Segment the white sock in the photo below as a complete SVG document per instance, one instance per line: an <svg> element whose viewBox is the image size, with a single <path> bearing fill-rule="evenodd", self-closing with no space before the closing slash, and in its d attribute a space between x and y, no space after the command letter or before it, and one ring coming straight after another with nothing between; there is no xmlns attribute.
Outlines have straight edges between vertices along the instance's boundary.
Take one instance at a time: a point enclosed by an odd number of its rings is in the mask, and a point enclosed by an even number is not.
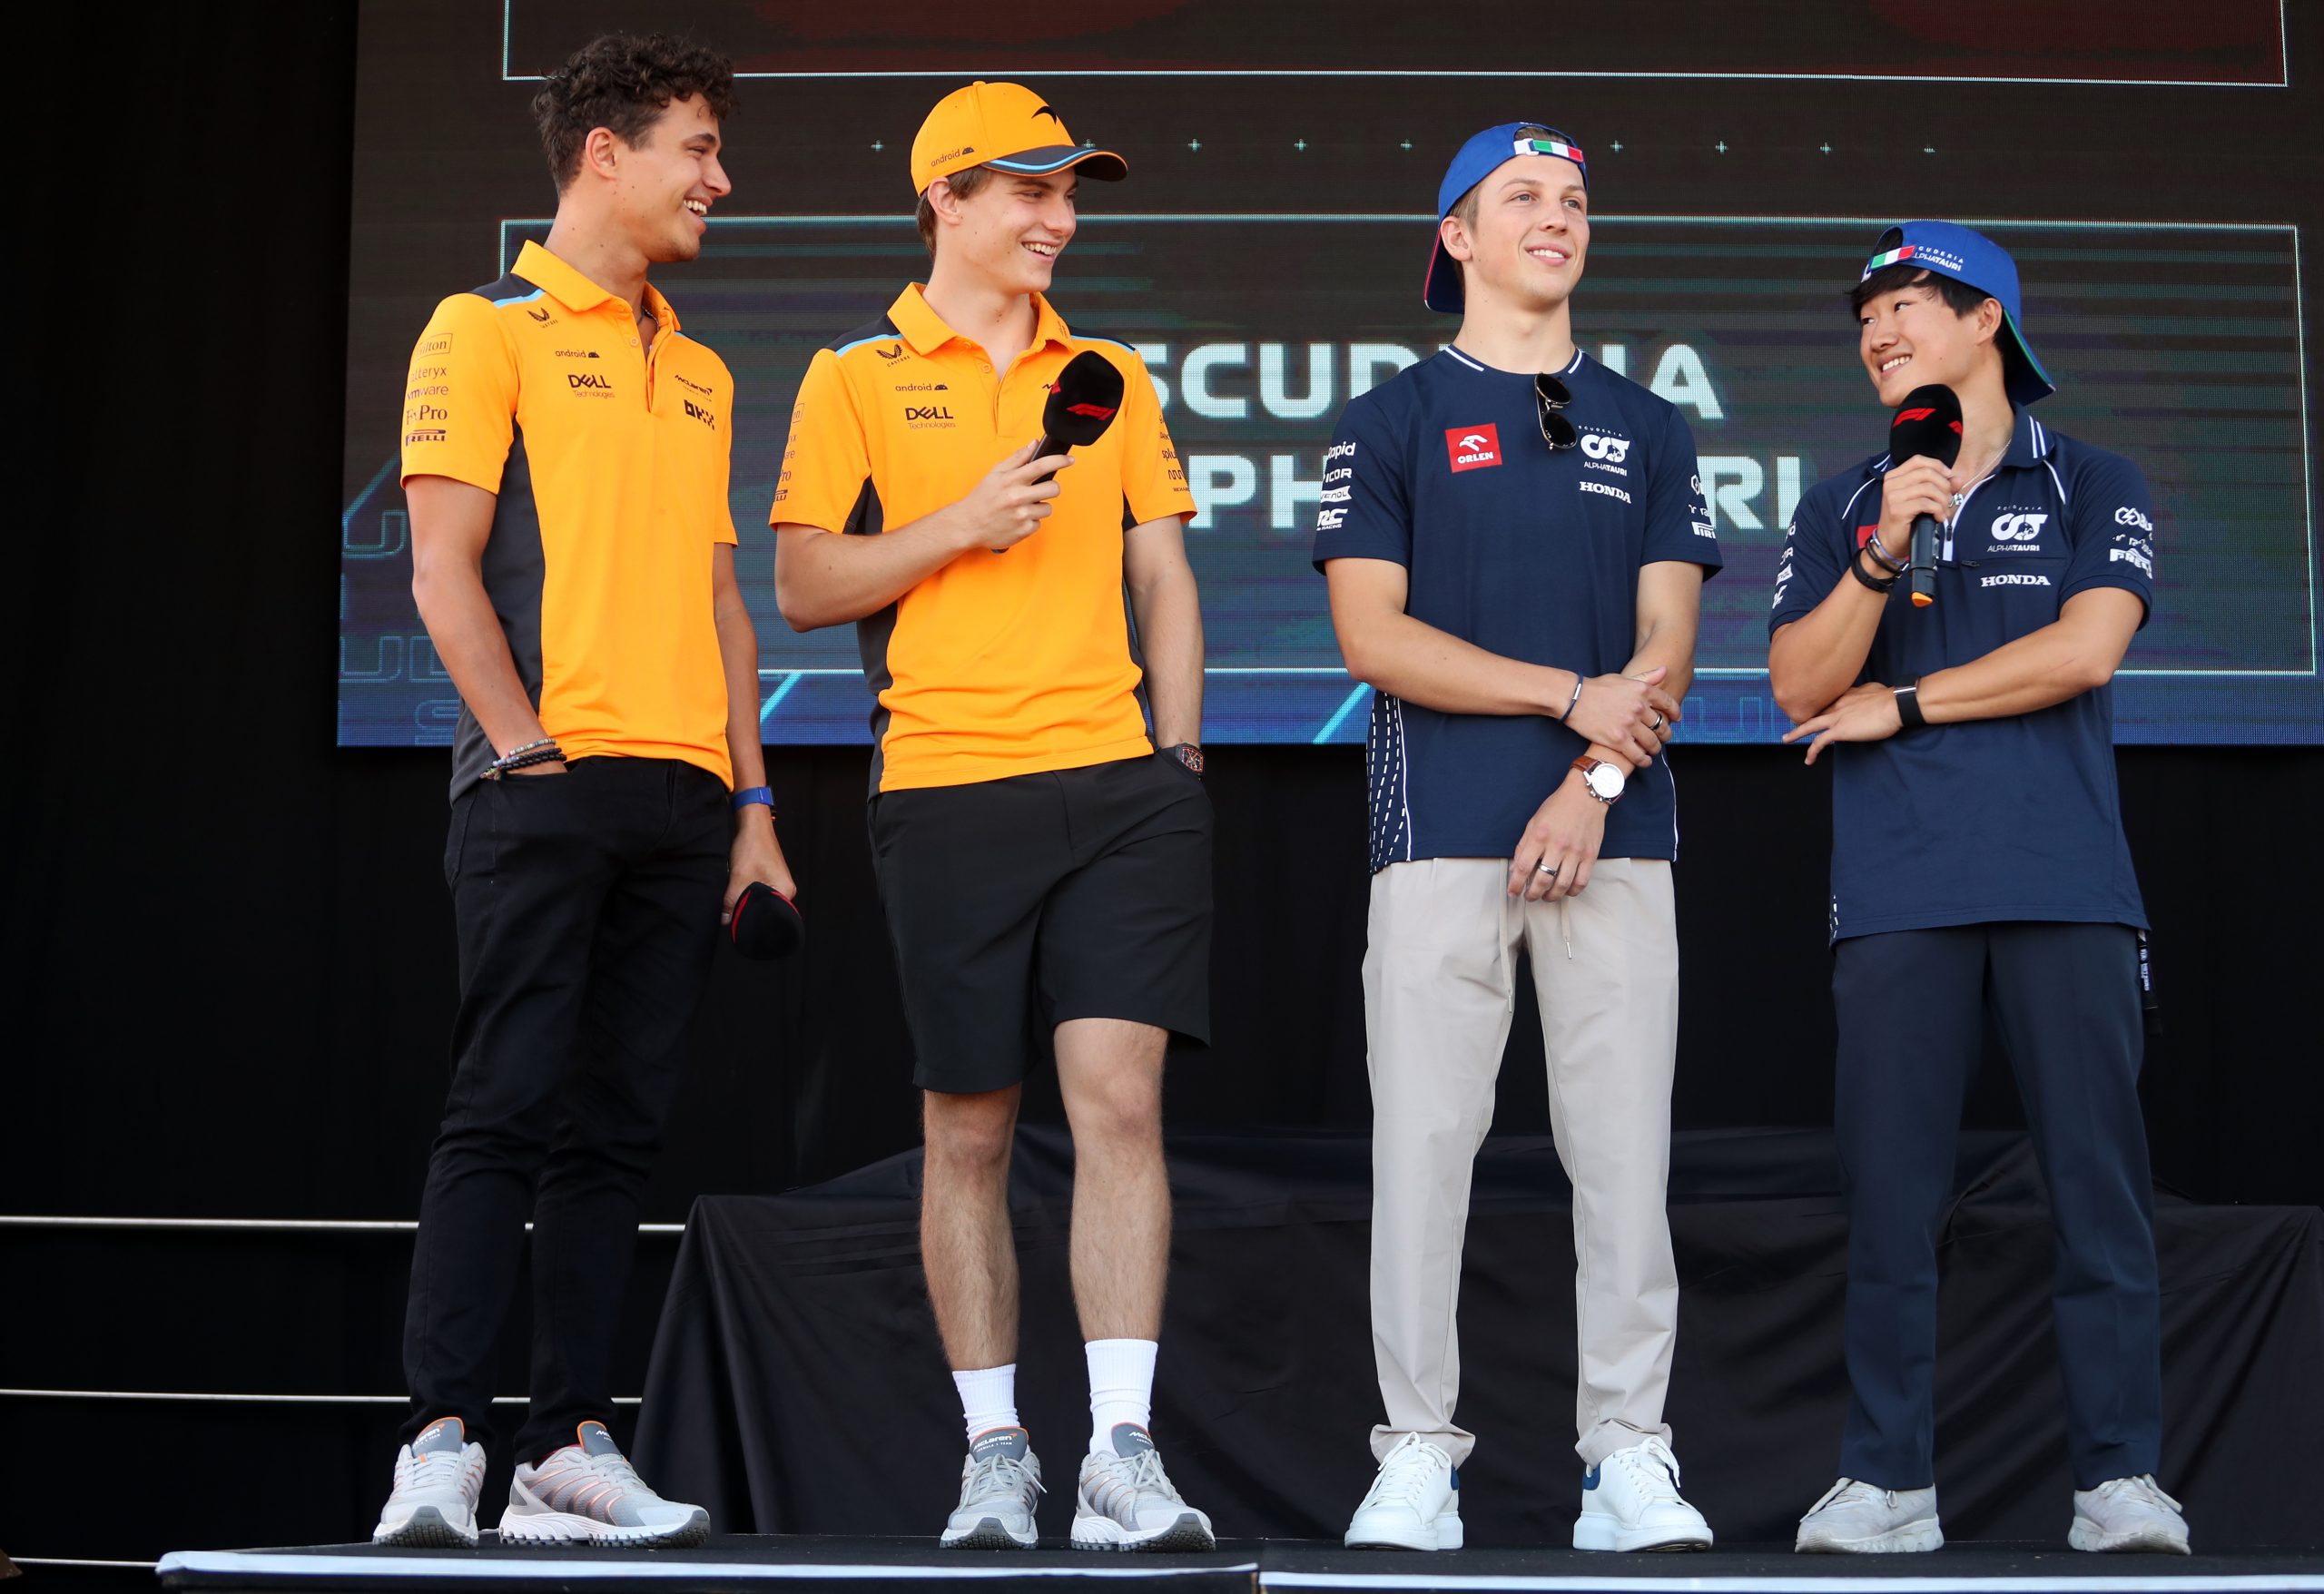
<svg viewBox="0 0 2324 1594"><path fill-rule="evenodd" d="M1137 1339L1109 1339L1087 1342L1085 1348L1091 1394L1092 1435L1089 1448L1093 1453L1112 1451L1114 1426L1126 1422L1145 1429L1151 1426L1151 1394L1158 1346L1155 1341Z"/></svg>
<svg viewBox="0 0 2324 1594"><path fill-rule="evenodd" d="M996 1429L1020 1426L1014 1393L1016 1366L1014 1363L994 1368L951 1373L964 1412L967 1439L972 1444L980 1435Z"/></svg>

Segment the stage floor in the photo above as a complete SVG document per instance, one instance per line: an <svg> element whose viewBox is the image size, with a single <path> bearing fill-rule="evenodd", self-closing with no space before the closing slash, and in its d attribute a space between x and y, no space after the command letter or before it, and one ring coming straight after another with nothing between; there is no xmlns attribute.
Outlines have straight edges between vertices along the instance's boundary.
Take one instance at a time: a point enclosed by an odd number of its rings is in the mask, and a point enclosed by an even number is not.
<svg viewBox="0 0 2324 1594"><path fill-rule="evenodd" d="M1214 1555L1109 1556L1049 1547L1024 1553L940 1552L925 1540L729 1536L684 1550L502 1549L489 1536L478 1550L389 1550L368 1545L172 1553L157 1568L165 1589L206 1590L552 1589L727 1590L778 1584L795 1592L970 1582L984 1594L1019 1589L1058 1594L1073 1582L1136 1582L1174 1594L1254 1594L1259 1590L1553 1590L1562 1594L1749 1594L1809 1588L1824 1594L1870 1589L1887 1594L2034 1594L2056 1588L2078 1594L2324 1591L2324 1546L2187 1558L2086 1555L2051 1546L1983 1544L1952 1547L1931 1555L1863 1557L1795 1556L1784 1546L1749 1546L1699 1554L1615 1556L1552 1549L1475 1549L1434 1555L1351 1551L1317 1540L1229 1540Z"/></svg>

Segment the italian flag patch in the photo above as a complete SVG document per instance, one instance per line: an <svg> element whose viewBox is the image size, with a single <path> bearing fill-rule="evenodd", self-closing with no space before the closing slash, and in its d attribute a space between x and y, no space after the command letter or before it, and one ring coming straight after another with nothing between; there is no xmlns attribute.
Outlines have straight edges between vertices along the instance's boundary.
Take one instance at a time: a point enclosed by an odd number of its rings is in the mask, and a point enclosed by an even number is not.
<svg viewBox="0 0 2324 1594"><path fill-rule="evenodd" d="M1515 140L1513 153L1519 155L1532 153L1546 154L1571 161L1578 164L1584 164L1584 154L1581 149L1561 140L1552 138L1536 139L1521 139Z"/></svg>
<svg viewBox="0 0 2324 1594"><path fill-rule="evenodd" d="M1867 277L1879 270L1909 259L1915 255L1915 246L1907 244L1876 256L1868 261L1864 271L1864 276Z"/></svg>

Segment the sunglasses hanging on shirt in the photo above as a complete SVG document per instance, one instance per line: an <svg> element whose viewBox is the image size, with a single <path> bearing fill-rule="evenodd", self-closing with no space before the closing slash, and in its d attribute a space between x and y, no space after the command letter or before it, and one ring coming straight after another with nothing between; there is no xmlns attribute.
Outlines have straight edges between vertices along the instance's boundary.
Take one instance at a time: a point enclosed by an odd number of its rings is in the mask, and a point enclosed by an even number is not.
<svg viewBox="0 0 2324 1594"><path fill-rule="evenodd" d="M1579 443L1579 435L1575 426L1560 412L1573 401L1570 390L1558 376L1544 373L1537 375L1534 383L1538 418L1541 434L1549 448L1553 452L1574 448Z"/></svg>

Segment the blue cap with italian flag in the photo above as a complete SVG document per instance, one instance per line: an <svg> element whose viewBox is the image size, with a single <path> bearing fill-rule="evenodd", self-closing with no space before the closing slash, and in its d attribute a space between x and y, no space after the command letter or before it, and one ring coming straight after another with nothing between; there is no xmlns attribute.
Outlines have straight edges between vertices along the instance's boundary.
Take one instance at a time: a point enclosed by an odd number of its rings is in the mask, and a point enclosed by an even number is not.
<svg viewBox="0 0 2324 1594"><path fill-rule="evenodd" d="M2006 394L2021 408L2057 390L2023 333L2018 271L2012 257L1995 242L1970 228L1944 221L1918 221L1890 227L1882 235L1875 252L1864 268L1860 281L1888 267L1905 264L1955 281L1997 300L2004 310L2006 338L2001 340Z"/></svg>
<svg viewBox="0 0 2324 1594"><path fill-rule="evenodd" d="M1536 153L1570 161L1580 170L1585 190L1589 180L1583 150L1565 134L1541 123L1522 122L1500 124L1480 133L1466 142L1452 160L1440 185L1437 209L1439 231L1423 288L1425 308L1445 313L1457 313L1464 308L1464 285L1459 264L1443 249L1441 231L1443 220L1451 214L1462 197L1507 161Z"/></svg>

